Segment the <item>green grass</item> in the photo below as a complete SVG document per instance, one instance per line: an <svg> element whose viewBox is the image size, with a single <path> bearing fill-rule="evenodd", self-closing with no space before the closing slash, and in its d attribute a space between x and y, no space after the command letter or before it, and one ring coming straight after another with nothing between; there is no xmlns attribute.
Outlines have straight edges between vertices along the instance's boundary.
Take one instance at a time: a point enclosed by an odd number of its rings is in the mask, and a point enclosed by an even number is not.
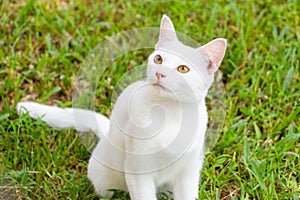
<svg viewBox="0 0 300 200"><path fill-rule="evenodd" d="M31 120L28 116L17 117L15 106L19 101L29 100L62 106L72 106L72 81L85 57L105 38L129 29L158 26L163 12L170 16L177 30L203 44L217 37L223 37L228 39L229 46L221 68L226 91L226 118L222 134L216 146L207 153L206 163L201 173L200 199L299 199L300 195L300 141L300 82L299 78L300 42L300 4L299 0L275 1L192 1L160 1L148 2L137 1L130 3L129 1L101 2L89 0L85 1L76 0L68 2L58 0L50 1L10 1L2 0L0 4L0 87L1 102L0 109L0 196L4 199L99 199L86 177L87 164L90 154L85 148L76 132L72 130L66 131L50 128L40 121ZM116 62L101 83L96 108L109 116L111 104L108 96L117 80L132 64L131 59L140 61L145 59L150 50L131 54ZM115 199L129 198L124 193L116 192Z"/></svg>

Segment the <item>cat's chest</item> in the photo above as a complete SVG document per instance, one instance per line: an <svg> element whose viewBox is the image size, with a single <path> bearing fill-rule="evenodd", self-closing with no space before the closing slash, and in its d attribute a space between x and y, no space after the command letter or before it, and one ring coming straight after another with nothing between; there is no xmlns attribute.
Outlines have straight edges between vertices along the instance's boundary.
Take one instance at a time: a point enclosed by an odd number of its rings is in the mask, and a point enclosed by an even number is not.
<svg viewBox="0 0 300 200"><path fill-rule="evenodd" d="M189 147L192 145L199 135L203 135L205 131L206 122L202 120L203 114L198 104L188 105L173 100L161 99L153 93L153 89L150 87L145 87L143 82L137 82L125 90L125 91L120 97L115 107L113 114L114 122L118 128L119 137L123 137L127 146L126 148L132 149L128 151L148 152L157 151L164 149L168 152L181 151L185 151L185 148ZM202 121L205 123L198 123Z"/></svg>
<svg viewBox="0 0 300 200"><path fill-rule="evenodd" d="M136 94L128 99L128 105L127 109L128 119L128 123L132 130L133 131L137 130L146 135L150 137L161 134L165 132L171 132L176 131L179 127L179 123L182 119L182 109L180 103L175 101L169 101L165 99L161 99L153 94L152 88L143 88L143 90L136 92Z"/></svg>

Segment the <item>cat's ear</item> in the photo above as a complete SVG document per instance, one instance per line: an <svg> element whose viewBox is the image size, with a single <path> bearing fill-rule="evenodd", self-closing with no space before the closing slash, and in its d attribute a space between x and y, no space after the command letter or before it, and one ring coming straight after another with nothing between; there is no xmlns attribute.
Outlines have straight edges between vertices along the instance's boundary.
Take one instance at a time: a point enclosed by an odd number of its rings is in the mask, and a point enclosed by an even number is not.
<svg viewBox="0 0 300 200"><path fill-rule="evenodd" d="M160 27L160 31L159 40L158 42L162 42L178 40L176 34L176 32L171 20L168 16L164 14L161 21Z"/></svg>
<svg viewBox="0 0 300 200"><path fill-rule="evenodd" d="M204 51L207 55L209 58L209 63L208 67L209 73L213 73L216 72L222 61L223 57L224 57L227 45L227 40L222 38L218 38L198 48L201 49L202 53Z"/></svg>

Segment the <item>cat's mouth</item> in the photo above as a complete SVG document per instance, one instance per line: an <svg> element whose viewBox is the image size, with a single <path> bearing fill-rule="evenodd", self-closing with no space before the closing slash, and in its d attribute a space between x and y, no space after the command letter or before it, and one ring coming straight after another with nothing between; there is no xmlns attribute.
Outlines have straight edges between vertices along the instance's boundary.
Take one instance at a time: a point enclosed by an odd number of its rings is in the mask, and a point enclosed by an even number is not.
<svg viewBox="0 0 300 200"><path fill-rule="evenodd" d="M163 83L160 81L149 79L146 81L151 84L155 90L159 91L163 91L168 92L172 91L172 90L168 85Z"/></svg>
<svg viewBox="0 0 300 200"><path fill-rule="evenodd" d="M170 91L170 88L167 87L162 85L161 83L155 83L152 85L156 88L162 89L166 91Z"/></svg>

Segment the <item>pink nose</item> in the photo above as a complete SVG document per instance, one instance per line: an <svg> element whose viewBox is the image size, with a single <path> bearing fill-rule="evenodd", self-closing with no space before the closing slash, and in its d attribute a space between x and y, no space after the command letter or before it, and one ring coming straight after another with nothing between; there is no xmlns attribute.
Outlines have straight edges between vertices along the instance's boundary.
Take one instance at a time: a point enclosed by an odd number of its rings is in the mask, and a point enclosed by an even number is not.
<svg viewBox="0 0 300 200"><path fill-rule="evenodd" d="M167 76L158 72L155 73L155 74L158 80L165 77Z"/></svg>

